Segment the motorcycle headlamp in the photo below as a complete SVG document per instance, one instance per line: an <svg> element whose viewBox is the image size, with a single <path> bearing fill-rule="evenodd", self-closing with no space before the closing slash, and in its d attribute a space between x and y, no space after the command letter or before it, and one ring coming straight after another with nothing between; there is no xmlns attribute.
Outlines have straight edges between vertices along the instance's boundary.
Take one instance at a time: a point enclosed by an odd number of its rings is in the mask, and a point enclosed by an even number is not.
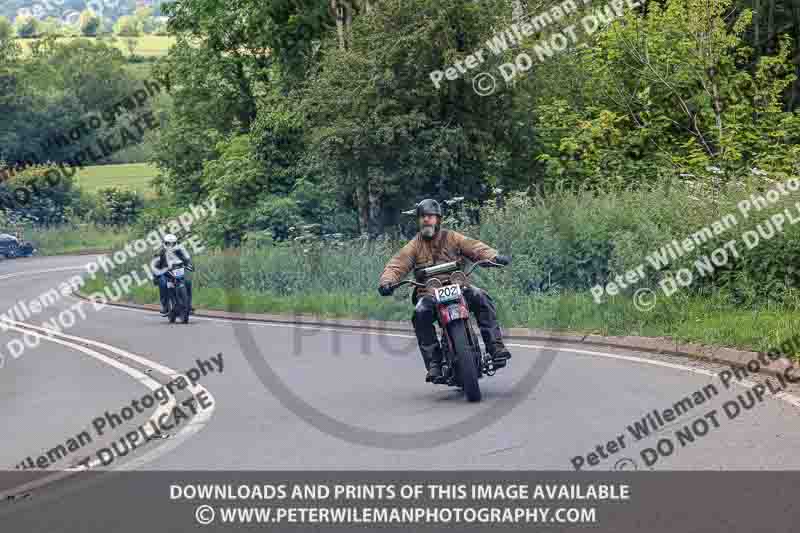
<svg viewBox="0 0 800 533"><path fill-rule="evenodd" d="M443 286L442 282L438 279L436 278L432 278L427 280L425 284L428 289L434 289L439 288Z"/></svg>
<svg viewBox="0 0 800 533"><path fill-rule="evenodd" d="M460 285L467 285L467 279L464 273L460 271L457 271L450 275L450 283Z"/></svg>

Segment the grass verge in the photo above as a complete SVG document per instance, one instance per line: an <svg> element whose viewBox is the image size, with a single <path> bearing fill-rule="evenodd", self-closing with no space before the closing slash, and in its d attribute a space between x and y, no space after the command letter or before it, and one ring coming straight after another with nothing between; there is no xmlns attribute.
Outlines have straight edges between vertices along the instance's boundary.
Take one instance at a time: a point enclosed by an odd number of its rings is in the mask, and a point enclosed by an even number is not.
<svg viewBox="0 0 800 533"><path fill-rule="evenodd" d="M527 298L524 305L509 304L495 295L500 320L504 327L524 327L613 336L669 337L681 341L758 351L763 351L775 347L783 340L796 334L800 325L800 313L774 308L741 310L714 299L686 297L658 304L650 311L639 311L629 298L617 298L602 306L594 303L587 292ZM283 296L255 291L224 289L195 283L194 302L195 308L246 313L262 313L312 315L327 318L345 318L407 321L413 312L406 292L384 299L378 295L337 292ZM141 304L158 302L158 289L151 284L133 289L122 301ZM84 293L101 292L110 279L87 280Z"/></svg>
<svg viewBox="0 0 800 533"><path fill-rule="evenodd" d="M133 233L127 230L116 231L85 224L77 228L63 227L48 229L39 229L26 231L23 238L33 242L37 248L37 254L45 256L82 252L88 250L108 250L120 248L132 239Z"/></svg>

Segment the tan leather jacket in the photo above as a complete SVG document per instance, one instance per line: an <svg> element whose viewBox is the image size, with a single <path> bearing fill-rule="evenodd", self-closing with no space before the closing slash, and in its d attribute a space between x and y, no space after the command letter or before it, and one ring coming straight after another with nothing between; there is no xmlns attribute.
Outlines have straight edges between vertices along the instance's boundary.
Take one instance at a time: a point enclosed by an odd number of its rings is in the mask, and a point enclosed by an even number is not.
<svg viewBox="0 0 800 533"><path fill-rule="evenodd" d="M479 240L469 238L457 232L448 230L439 230L432 240L425 240L419 233L400 250L387 264L380 278L379 285L392 284L399 282L408 275L411 271L461 259L465 257L473 261L492 259L497 255L497 251ZM418 295L426 294L428 291L420 289Z"/></svg>

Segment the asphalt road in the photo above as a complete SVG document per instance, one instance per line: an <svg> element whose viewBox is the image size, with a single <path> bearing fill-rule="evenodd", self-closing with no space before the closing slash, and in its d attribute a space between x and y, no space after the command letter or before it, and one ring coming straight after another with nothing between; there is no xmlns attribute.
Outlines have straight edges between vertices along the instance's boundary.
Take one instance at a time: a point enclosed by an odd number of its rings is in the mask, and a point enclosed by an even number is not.
<svg viewBox="0 0 800 533"><path fill-rule="evenodd" d="M648 469L639 452L666 437L676 444L675 452L650 466L656 470L791 470L800 468L800 417L791 397L780 399L769 396L731 421L721 406L747 390L736 385L727 391L713 374L721 368L671 357L560 346L554 360L531 393L522 397L517 384L543 355L534 342L513 344L511 365L490 379L481 379L484 401L469 405L457 391L424 383L424 370L412 337L316 330L269 324L244 324L269 365L293 393L323 414L350 425L378 432L427 432L502 405L514 406L505 416L487 419L477 431L439 446L393 448L389 436L385 446L359 444L322 430L287 405L286 397L262 384L242 350L242 335L231 322L193 317L189 325L171 325L157 314L109 307L97 313L86 303L87 316L64 333L75 337L60 344L44 340L15 359L6 344L23 334L19 331L0 332L0 353L6 357L0 372L0 418L5 435L0 451L0 467L11 470L28 456L35 458L91 426L92 420L108 411L117 411L148 392L146 375L163 384L170 369L182 372L222 352L224 368L199 380L214 402L168 438L149 443L110 465L150 470L249 470L428 469L573 470L573 456L586 456L601 444L607 456L587 470ZM87 256L23 259L0 262L0 312L22 300L30 300L55 287L92 258ZM720 393L659 430L656 435L635 441L626 427L655 409L663 410L711 384ZM77 299L63 298L26 322L36 325L76 303ZM50 468L70 466L102 443L99 439ZM143 423L152 413L144 413L108 435L109 441L120 437L124 428ZM695 441L679 444L674 431L694 426ZM611 453L607 444L622 435L626 447ZM716 408L716 422L702 416Z"/></svg>

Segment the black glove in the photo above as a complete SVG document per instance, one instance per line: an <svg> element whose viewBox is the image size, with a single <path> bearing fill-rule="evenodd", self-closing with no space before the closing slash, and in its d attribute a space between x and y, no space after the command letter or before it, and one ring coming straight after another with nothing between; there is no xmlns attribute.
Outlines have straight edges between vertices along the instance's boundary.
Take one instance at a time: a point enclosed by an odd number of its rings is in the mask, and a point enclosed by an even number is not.
<svg viewBox="0 0 800 533"><path fill-rule="evenodd" d="M378 291L381 296L389 296L393 293L393 289L391 285L385 284L387 285L382 285L378 287Z"/></svg>
<svg viewBox="0 0 800 533"><path fill-rule="evenodd" d="M498 255L493 259L493 263L494 262L505 266L511 263L511 257L506 255Z"/></svg>

